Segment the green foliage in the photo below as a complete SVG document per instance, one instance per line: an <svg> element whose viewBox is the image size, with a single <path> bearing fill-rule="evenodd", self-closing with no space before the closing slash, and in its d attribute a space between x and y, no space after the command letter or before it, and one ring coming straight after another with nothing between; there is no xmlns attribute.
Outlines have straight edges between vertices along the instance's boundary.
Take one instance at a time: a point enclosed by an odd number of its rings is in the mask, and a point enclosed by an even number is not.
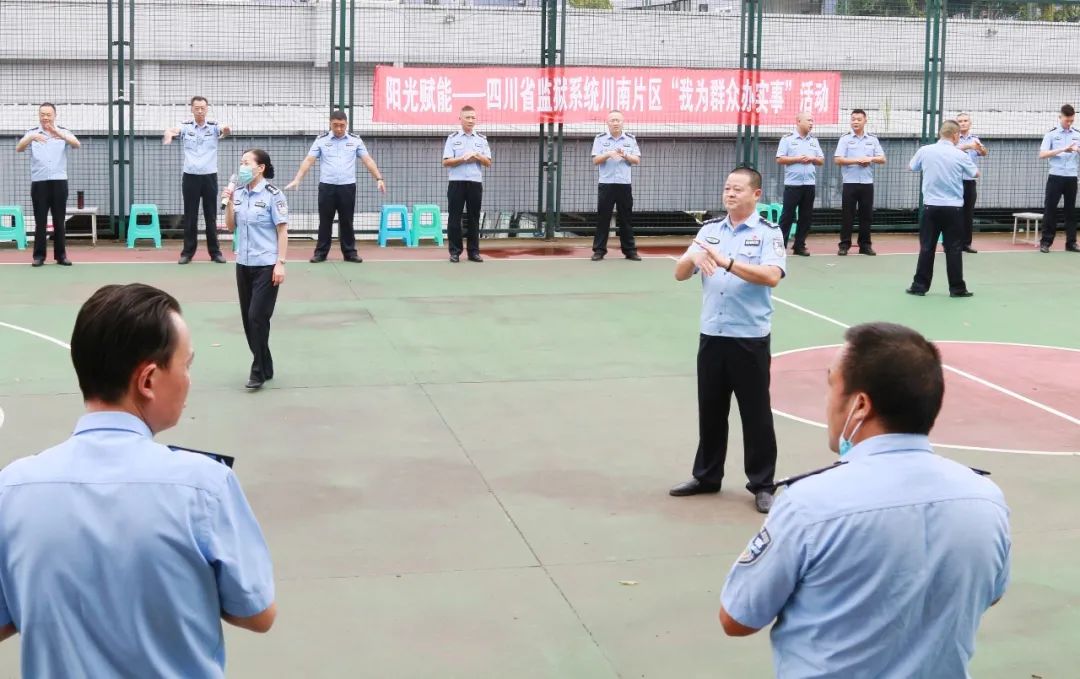
<svg viewBox="0 0 1080 679"><path fill-rule="evenodd" d="M611 10L612 8L611 0L568 0L568 3L571 7L583 9L598 9Z"/></svg>

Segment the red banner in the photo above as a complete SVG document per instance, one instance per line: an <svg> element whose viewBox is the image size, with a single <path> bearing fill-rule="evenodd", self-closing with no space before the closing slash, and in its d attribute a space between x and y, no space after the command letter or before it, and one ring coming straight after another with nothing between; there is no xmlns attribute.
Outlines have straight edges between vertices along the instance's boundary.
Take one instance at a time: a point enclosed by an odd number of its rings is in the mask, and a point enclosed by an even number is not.
<svg viewBox="0 0 1080 679"><path fill-rule="evenodd" d="M632 123L693 124L791 124L798 111L810 111L818 124L837 124L840 80L839 72L810 72L718 70L666 68L515 67L445 68L376 66L373 120L377 122L428 125L456 124L461 106L473 105L482 124L532 124L544 122L580 123L605 121L610 109L620 109Z"/></svg>

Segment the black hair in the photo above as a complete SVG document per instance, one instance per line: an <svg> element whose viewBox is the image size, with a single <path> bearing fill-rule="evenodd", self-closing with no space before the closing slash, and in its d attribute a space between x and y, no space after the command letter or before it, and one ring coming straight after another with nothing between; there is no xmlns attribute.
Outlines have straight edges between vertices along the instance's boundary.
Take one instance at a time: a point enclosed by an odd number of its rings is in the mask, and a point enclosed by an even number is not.
<svg viewBox="0 0 1080 679"><path fill-rule="evenodd" d="M176 349L177 333L172 314L180 314L181 310L178 300L162 290L140 283L122 285L107 285L97 290L82 306L77 316L71 339L71 356L84 400L97 399L113 405L121 401L126 393L134 371L147 361L163 367L167 365Z"/></svg>
<svg viewBox="0 0 1080 679"><path fill-rule="evenodd" d="M348 121L347 115L343 111L339 110L334 110L330 116L330 120Z"/></svg>
<svg viewBox="0 0 1080 679"><path fill-rule="evenodd" d="M1075 110L1073 106L1069 104L1064 104L1060 110L1062 116L1069 117L1073 117L1075 114Z"/></svg>
<svg viewBox="0 0 1080 679"><path fill-rule="evenodd" d="M247 150L246 153L251 153L254 157L257 164L261 164L265 166L264 177L267 179L273 179L275 175L273 166L271 162L269 154L264 150L257 148Z"/></svg>
<svg viewBox="0 0 1080 679"><path fill-rule="evenodd" d="M729 174L739 174L747 176L749 178L752 189L761 189L762 185L762 178L760 173L754 168L747 166L738 166Z"/></svg>
<svg viewBox="0 0 1080 679"><path fill-rule="evenodd" d="M854 109L851 111L851 115L860 114L865 118L867 118L868 117L865 110L861 109Z"/></svg>
<svg viewBox="0 0 1080 679"><path fill-rule="evenodd" d="M944 376L940 352L936 346L914 330L899 324L876 322L854 326L846 331L844 337L847 344L840 367L845 393L865 392L869 397L873 408L889 433L929 434L941 409L944 392Z"/></svg>
<svg viewBox="0 0 1080 679"><path fill-rule="evenodd" d="M209 105L209 103L206 97L200 95L196 95L191 98L189 105L194 105L196 101L201 101Z"/></svg>
<svg viewBox="0 0 1080 679"><path fill-rule="evenodd" d="M55 115L56 111L56 107L53 103L47 102L42 102L44 103L40 104L38 108L48 107L52 109Z"/></svg>

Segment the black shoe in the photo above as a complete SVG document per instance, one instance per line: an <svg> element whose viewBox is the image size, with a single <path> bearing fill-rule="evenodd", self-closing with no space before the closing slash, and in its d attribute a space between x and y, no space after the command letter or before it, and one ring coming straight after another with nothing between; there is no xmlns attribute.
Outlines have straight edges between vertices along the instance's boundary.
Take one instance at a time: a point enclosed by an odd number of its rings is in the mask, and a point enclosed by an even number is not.
<svg viewBox="0 0 1080 679"><path fill-rule="evenodd" d="M760 491L755 494L755 507L759 513L768 514L773 503L773 493L766 491Z"/></svg>
<svg viewBox="0 0 1080 679"><path fill-rule="evenodd" d="M34 258L32 262L32 267L39 267L44 265L44 259L38 258Z"/></svg>
<svg viewBox="0 0 1080 679"><path fill-rule="evenodd" d="M220 253L211 255L211 261L215 263L222 264L226 263L225 257Z"/></svg>
<svg viewBox="0 0 1080 679"><path fill-rule="evenodd" d="M347 255L343 258L345 262L356 263L362 263L364 259L355 254Z"/></svg>
<svg viewBox="0 0 1080 679"><path fill-rule="evenodd" d="M605 255L604 253L597 253L593 253L591 257L591 261L601 261L604 259Z"/></svg>
<svg viewBox="0 0 1080 679"><path fill-rule="evenodd" d="M1040 248L1040 252L1043 253L1049 253L1051 248L1047 245L1041 245Z"/></svg>
<svg viewBox="0 0 1080 679"><path fill-rule="evenodd" d="M1080 248L1077 244L1074 244L1070 245L1066 245L1065 250L1065 251L1072 252L1080 252Z"/></svg>
<svg viewBox="0 0 1080 679"><path fill-rule="evenodd" d="M669 494L676 497L696 495L697 494L707 494L718 493L721 489L719 485L707 484L700 481L695 478L675 486L669 490Z"/></svg>
<svg viewBox="0 0 1080 679"><path fill-rule="evenodd" d="M873 250L870 245L864 247L860 247L859 254L869 256L876 256L877 253Z"/></svg>
<svg viewBox="0 0 1080 679"><path fill-rule="evenodd" d="M797 256L808 257L810 256L810 252L804 247L800 248L793 248L793 254Z"/></svg>
<svg viewBox="0 0 1080 679"><path fill-rule="evenodd" d="M838 256L847 256L850 248L850 246L844 247L846 246L840 246L837 251Z"/></svg>
<svg viewBox="0 0 1080 679"><path fill-rule="evenodd" d="M914 288L910 287L905 290L907 294L921 297L926 295L926 290L918 290Z"/></svg>
<svg viewBox="0 0 1080 679"><path fill-rule="evenodd" d="M963 298L971 297L975 294L968 290L965 290L957 292L950 292L950 297L955 298Z"/></svg>
<svg viewBox="0 0 1080 679"><path fill-rule="evenodd" d="M965 253L972 254L977 254L978 252L977 250L970 246L963 246L965 247L961 250Z"/></svg>
<svg viewBox="0 0 1080 679"><path fill-rule="evenodd" d="M451 254L448 260L452 263L458 263L460 260L460 256L457 254Z"/></svg>
<svg viewBox="0 0 1080 679"><path fill-rule="evenodd" d="M636 251L624 255L627 260L636 261L641 261L641 258Z"/></svg>
<svg viewBox="0 0 1080 679"><path fill-rule="evenodd" d="M469 254L467 257L468 261L477 263L481 263L485 260L478 254Z"/></svg>
<svg viewBox="0 0 1080 679"><path fill-rule="evenodd" d="M313 255L309 260L310 263L321 263L326 261L327 257L324 255Z"/></svg>
<svg viewBox="0 0 1080 679"><path fill-rule="evenodd" d="M181 255L178 261L178 264L185 265L191 262L192 257L187 255Z"/></svg>
<svg viewBox="0 0 1080 679"><path fill-rule="evenodd" d="M67 258L66 257L55 260L57 264L63 266L72 266L72 262Z"/></svg>
<svg viewBox="0 0 1080 679"><path fill-rule="evenodd" d="M264 384L264 380L251 376L246 383L245 388L252 390L257 390L262 388Z"/></svg>

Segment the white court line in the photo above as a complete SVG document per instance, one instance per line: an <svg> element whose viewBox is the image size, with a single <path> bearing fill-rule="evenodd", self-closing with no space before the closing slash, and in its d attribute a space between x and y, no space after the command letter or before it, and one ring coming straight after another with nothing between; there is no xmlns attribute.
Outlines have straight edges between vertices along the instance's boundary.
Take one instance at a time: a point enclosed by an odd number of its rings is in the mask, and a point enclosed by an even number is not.
<svg viewBox="0 0 1080 679"><path fill-rule="evenodd" d="M0 321L0 326L4 327L36 337L54 344L62 348L70 350L70 345L56 338L35 331L24 327Z"/></svg>

